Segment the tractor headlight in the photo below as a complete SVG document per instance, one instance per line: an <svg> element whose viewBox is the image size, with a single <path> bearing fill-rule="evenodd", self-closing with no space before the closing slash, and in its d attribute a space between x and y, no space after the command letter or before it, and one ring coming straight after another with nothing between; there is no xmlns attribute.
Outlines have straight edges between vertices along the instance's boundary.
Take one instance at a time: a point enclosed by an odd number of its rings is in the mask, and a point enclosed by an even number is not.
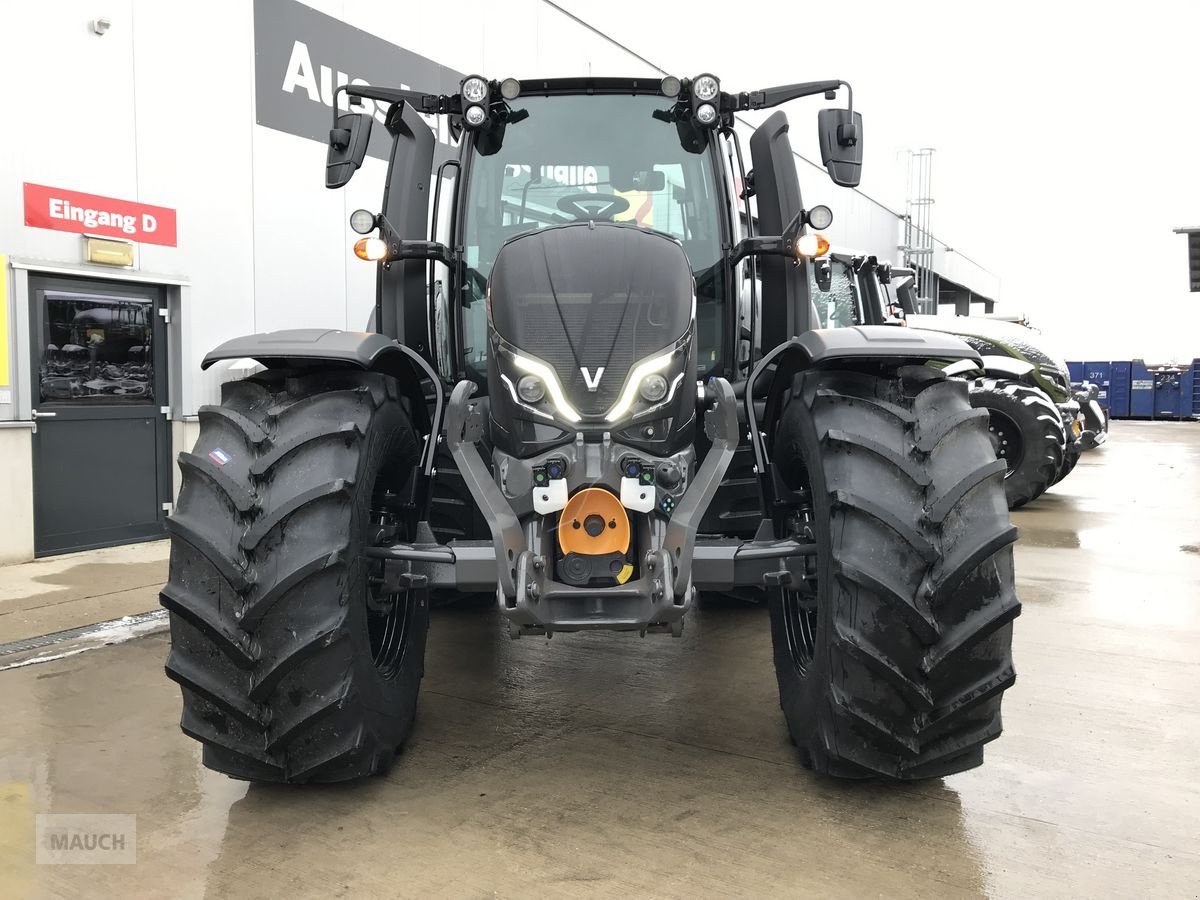
<svg viewBox="0 0 1200 900"><path fill-rule="evenodd" d="M461 90L462 98L470 104L481 104L488 98L489 90L488 82L480 76L468 76L462 83Z"/></svg>
<svg viewBox="0 0 1200 900"><path fill-rule="evenodd" d="M486 118L486 113L482 106L474 105L468 107L464 114L464 119L467 125L474 127L482 125Z"/></svg>
<svg viewBox="0 0 1200 900"><path fill-rule="evenodd" d="M692 92L696 99L703 102L708 102L715 99L719 91L719 83L716 77L710 74L705 73L695 78L692 83Z"/></svg>
<svg viewBox="0 0 1200 900"><path fill-rule="evenodd" d="M713 124L718 116L715 108L712 104L704 103L697 107L696 112L696 119L701 124L707 126Z"/></svg>
<svg viewBox="0 0 1200 900"><path fill-rule="evenodd" d="M543 386L558 414L569 421L574 422L580 421L580 415L568 401L554 370L544 363L537 360L514 353L512 357L513 364L521 371L529 375L536 376Z"/></svg>
<svg viewBox="0 0 1200 900"><path fill-rule="evenodd" d="M540 402L545 397L545 387L541 379L535 375L529 374L521 377L517 383L517 392L519 396L524 402L532 404Z"/></svg>
<svg viewBox="0 0 1200 900"><path fill-rule="evenodd" d="M644 360L631 370L619 400L609 411L605 419L610 422L616 422L628 414L640 392L645 381L654 374L658 374L664 386L668 385L661 373L668 368L677 352L673 349L657 356ZM665 389L662 396L667 395Z"/></svg>
<svg viewBox="0 0 1200 900"><path fill-rule="evenodd" d="M643 400L650 403L660 402L666 395L668 390L668 380L660 373L651 373L642 379L639 386L639 392Z"/></svg>

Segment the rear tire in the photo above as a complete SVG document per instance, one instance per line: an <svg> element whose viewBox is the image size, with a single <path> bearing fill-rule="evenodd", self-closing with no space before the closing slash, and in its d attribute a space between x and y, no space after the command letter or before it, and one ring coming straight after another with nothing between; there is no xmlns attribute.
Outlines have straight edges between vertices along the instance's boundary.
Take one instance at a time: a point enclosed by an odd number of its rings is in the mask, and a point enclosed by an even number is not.
<svg viewBox="0 0 1200 900"><path fill-rule="evenodd" d="M971 382L970 401L973 407L987 410L990 416L989 429L992 433L997 457L1004 459L1008 467L1004 485L1010 509L1016 509L1037 498L1054 483L1063 465L1066 447L1066 434L1058 408L1042 391L1020 382L982 377Z"/></svg>
<svg viewBox="0 0 1200 900"><path fill-rule="evenodd" d="M169 579L160 600L170 612L172 647L165 670L183 689L182 731L203 743L203 764L239 779L281 782L342 781L384 771L413 727L429 617L426 591L385 592L380 567L366 558L362 550L396 522L397 501L418 457L417 439L392 380L376 373L332 371L296 376L274 371L223 386L223 403L200 409L200 434L193 452L179 456L183 477L177 510L167 522L172 541Z"/></svg>
<svg viewBox="0 0 1200 900"><path fill-rule="evenodd" d="M910 366L891 378L849 371L812 370L798 375L778 427L774 460L802 505L791 530L809 533L819 547L806 581L771 591L770 607L775 663L783 712L803 764L820 772L847 778L917 779L949 775L981 764L984 744L1001 734L1000 696L1015 680L1011 657L1011 623L1021 608L1015 594L1011 543L1016 540L1002 489L1003 464L995 458L984 413L970 409L966 384L927 367Z"/></svg>

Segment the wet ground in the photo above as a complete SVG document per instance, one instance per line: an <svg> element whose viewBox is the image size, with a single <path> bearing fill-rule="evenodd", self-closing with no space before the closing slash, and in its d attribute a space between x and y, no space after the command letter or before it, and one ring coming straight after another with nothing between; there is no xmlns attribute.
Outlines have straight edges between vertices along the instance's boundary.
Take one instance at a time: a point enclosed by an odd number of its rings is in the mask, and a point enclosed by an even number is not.
<svg viewBox="0 0 1200 900"><path fill-rule="evenodd" d="M830 782L799 769L778 709L763 609L705 609L690 620L683 638L598 635L509 641L490 611L444 611L434 617L416 736L389 776L354 785L310 788L252 787L202 769L197 746L178 732L179 690L161 674L168 641L162 633L6 671L0 656L0 897L555 896L1194 897L1200 889L1200 479L1200 424L1117 423L1110 445L1086 456L1068 481L1014 517L1023 531L1017 554L1023 614L1016 624L1014 653L1020 679L1005 700L1005 734L988 748L984 767L950 778L901 787ZM124 866L35 866L33 816L39 812L136 814L137 864ZM147 570L77 560L87 579L97 596L141 589ZM0 568L0 624L16 603ZM56 573L50 595L73 581L68 567Z"/></svg>

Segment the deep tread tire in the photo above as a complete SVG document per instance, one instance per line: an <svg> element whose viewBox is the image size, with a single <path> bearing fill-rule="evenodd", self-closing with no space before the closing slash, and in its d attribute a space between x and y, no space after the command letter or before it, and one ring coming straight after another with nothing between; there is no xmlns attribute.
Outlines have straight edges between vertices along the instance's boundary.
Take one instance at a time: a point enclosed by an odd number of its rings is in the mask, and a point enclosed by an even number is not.
<svg viewBox="0 0 1200 900"><path fill-rule="evenodd" d="M972 380L970 388L971 406L1004 416L1019 429L1023 443L1021 457L1005 476L1005 489L1010 509L1016 509L1036 499L1057 480L1066 454L1066 435L1060 411L1044 392L1021 382L983 377Z"/></svg>
<svg viewBox="0 0 1200 900"><path fill-rule="evenodd" d="M1011 656L1011 624L1021 608L1014 591L1012 544L1016 538L1002 488L1003 464L996 459L983 412L970 412L966 382L946 378L929 367L902 367L896 378L846 371L810 371L798 376L779 425L773 458L792 488L811 491L811 528L818 545L815 593L800 612L801 593L774 589L769 601L781 705L802 764L825 774L850 778L917 779L949 775L981 764L984 744L1001 734L1000 695L1015 679ZM806 616L808 638L799 640L798 616Z"/></svg>
<svg viewBox="0 0 1200 900"><path fill-rule="evenodd" d="M1069 447L1064 456L1063 463L1053 482L1054 486L1059 483L1071 474L1077 463L1082 452L1074 447Z"/></svg>
<svg viewBox="0 0 1200 900"><path fill-rule="evenodd" d="M169 580L159 598L170 613L172 646L165 670L183 689L182 731L202 743L204 765L237 778L277 782L342 781L384 771L412 728L421 677L429 610L423 591L404 594L403 651L395 667L376 668L367 622L368 561L361 552L369 537L372 490L380 478L399 491L418 457L417 439L392 379L373 373L334 371L294 376L276 371L224 385L222 405L200 409L200 433L193 452L184 456L179 502L167 525L172 539Z"/></svg>

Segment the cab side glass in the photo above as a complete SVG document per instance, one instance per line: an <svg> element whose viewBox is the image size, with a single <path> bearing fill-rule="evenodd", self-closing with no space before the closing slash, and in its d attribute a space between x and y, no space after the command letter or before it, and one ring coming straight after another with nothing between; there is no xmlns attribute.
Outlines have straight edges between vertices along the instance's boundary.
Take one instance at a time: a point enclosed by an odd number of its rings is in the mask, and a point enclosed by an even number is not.
<svg viewBox="0 0 1200 900"><path fill-rule="evenodd" d="M813 327L820 328L843 328L862 324L862 318L859 313L853 273L849 266L838 261L830 261L831 269L827 290L820 286L816 265L807 265L810 295L816 316Z"/></svg>

